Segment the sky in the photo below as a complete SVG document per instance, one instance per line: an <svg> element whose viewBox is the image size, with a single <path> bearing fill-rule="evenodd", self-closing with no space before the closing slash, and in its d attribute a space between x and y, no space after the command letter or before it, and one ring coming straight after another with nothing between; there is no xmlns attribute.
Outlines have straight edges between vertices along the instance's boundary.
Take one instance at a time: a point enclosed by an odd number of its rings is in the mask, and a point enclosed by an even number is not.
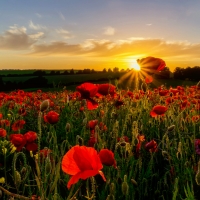
<svg viewBox="0 0 200 200"><path fill-rule="evenodd" d="M0 0L0 69L82 69L87 68L99 70L117 67L120 69L130 68L139 59L149 56L157 57L163 59L172 72L177 67L189 67L200 66L200 11L200 0Z"/></svg>

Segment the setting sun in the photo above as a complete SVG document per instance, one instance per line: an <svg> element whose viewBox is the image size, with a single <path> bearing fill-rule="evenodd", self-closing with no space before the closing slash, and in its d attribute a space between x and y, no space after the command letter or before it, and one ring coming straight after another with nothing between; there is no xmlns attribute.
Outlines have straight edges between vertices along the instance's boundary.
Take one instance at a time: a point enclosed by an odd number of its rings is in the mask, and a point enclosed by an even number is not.
<svg viewBox="0 0 200 200"><path fill-rule="evenodd" d="M131 68L137 71L140 71L141 68L140 67L137 63L138 62L135 62L131 64Z"/></svg>

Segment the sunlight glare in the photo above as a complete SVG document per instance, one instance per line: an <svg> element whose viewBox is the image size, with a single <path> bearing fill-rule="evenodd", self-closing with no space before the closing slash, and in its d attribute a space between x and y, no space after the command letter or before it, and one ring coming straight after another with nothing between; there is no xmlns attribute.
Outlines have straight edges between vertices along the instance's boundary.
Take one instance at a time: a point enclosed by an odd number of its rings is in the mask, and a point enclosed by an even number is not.
<svg viewBox="0 0 200 200"><path fill-rule="evenodd" d="M139 70L141 69L137 62L133 62L135 63L132 63L131 68L137 71L141 71Z"/></svg>

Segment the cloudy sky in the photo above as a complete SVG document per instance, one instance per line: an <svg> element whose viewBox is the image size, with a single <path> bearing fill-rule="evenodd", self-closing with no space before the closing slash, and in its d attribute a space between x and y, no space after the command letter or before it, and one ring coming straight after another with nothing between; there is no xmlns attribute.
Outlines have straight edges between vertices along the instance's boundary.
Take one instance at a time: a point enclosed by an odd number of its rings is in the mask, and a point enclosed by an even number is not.
<svg viewBox="0 0 200 200"><path fill-rule="evenodd" d="M151 56L162 58L166 63L169 68L173 71L175 67L200 66L200 11L200 0L57 0L1 0L0 5L0 69L76 69L89 68L99 70L116 67L123 68L130 68L136 59Z"/></svg>

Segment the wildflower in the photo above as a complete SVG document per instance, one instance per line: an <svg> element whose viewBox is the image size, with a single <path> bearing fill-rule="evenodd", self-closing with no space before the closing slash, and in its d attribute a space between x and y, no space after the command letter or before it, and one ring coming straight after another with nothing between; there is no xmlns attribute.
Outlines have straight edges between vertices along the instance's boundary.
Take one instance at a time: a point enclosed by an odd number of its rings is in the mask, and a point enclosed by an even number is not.
<svg viewBox="0 0 200 200"><path fill-rule="evenodd" d="M86 99L87 107L90 110L96 109L98 107L98 103L94 100L92 99L96 94L98 90L98 88L95 84L89 83L84 83L76 87L76 89L81 95L81 99Z"/></svg>
<svg viewBox="0 0 200 200"><path fill-rule="evenodd" d="M26 142L26 137L23 136L25 135L19 134L11 134L10 136L10 140L13 145L17 148L16 151L21 151L21 149L25 146Z"/></svg>
<svg viewBox="0 0 200 200"><path fill-rule="evenodd" d="M155 106L154 106L150 113L150 114L152 117L156 117L158 115L165 115L163 114L167 111L167 107L159 105Z"/></svg>
<svg viewBox="0 0 200 200"><path fill-rule="evenodd" d="M96 128L94 127L98 124L98 120L90 120L87 125L87 126L90 130Z"/></svg>
<svg viewBox="0 0 200 200"><path fill-rule="evenodd" d="M107 149L101 149L98 155L99 155L100 159L102 163L103 164L107 166L114 166L114 168L117 168L116 164L116 160L114 158L114 153L111 151Z"/></svg>
<svg viewBox="0 0 200 200"><path fill-rule="evenodd" d="M76 145L77 146L72 147L64 156L62 160L62 170L66 173L72 176L67 185L68 190L71 186L71 185L76 183L80 180L78 179L82 179L84 180L88 178L96 175L99 174L101 175L104 181L106 181L106 180L102 171L100 171L103 167L103 166L99 157L96 150L93 148L84 146L80 146Z"/></svg>
<svg viewBox="0 0 200 200"><path fill-rule="evenodd" d="M146 143L145 145L145 149L148 151L152 152L156 152L158 149L157 150L157 145L156 141L152 140L151 141Z"/></svg>
<svg viewBox="0 0 200 200"><path fill-rule="evenodd" d="M161 71L165 68L166 64L165 63L162 59L149 56L149 57L144 58L136 60L138 61L136 62L140 65L141 69L141 70L145 70L145 69L149 72L153 72L157 71L157 72Z"/></svg>
<svg viewBox="0 0 200 200"><path fill-rule="evenodd" d="M99 84L98 87L98 94L103 95L108 95L109 94L113 96L116 92L115 89L117 88L113 85L108 83L104 84Z"/></svg>
<svg viewBox="0 0 200 200"><path fill-rule="evenodd" d="M0 137L6 137L7 133L5 129L1 128L0 129Z"/></svg>
<svg viewBox="0 0 200 200"><path fill-rule="evenodd" d="M38 145L34 142L37 138L37 133L36 133L32 131L28 131L28 132L24 134L24 138L25 137L27 142L25 147L27 147L25 148L29 151L33 151L33 152L37 151Z"/></svg>
<svg viewBox="0 0 200 200"><path fill-rule="evenodd" d="M18 131L23 128L23 127L26 122L23 120L18 120L14 122L12 126L12 130L14 131Z"/></svg>
<svg viewBox="0 0 200 200"><path fill-rule="evenodd" d="M45 116L44 114L44 121L49 123L52 124L56 124L59 120L59 114L57 112L53 111L49 111Z"/></svg>
<svg viewBox="0 0 200 200"><path fill-rule="evenodd" d="M153 82L153 77L151 76L147 76L145 79L145 83L149 84L149 83Z"/></svg>

